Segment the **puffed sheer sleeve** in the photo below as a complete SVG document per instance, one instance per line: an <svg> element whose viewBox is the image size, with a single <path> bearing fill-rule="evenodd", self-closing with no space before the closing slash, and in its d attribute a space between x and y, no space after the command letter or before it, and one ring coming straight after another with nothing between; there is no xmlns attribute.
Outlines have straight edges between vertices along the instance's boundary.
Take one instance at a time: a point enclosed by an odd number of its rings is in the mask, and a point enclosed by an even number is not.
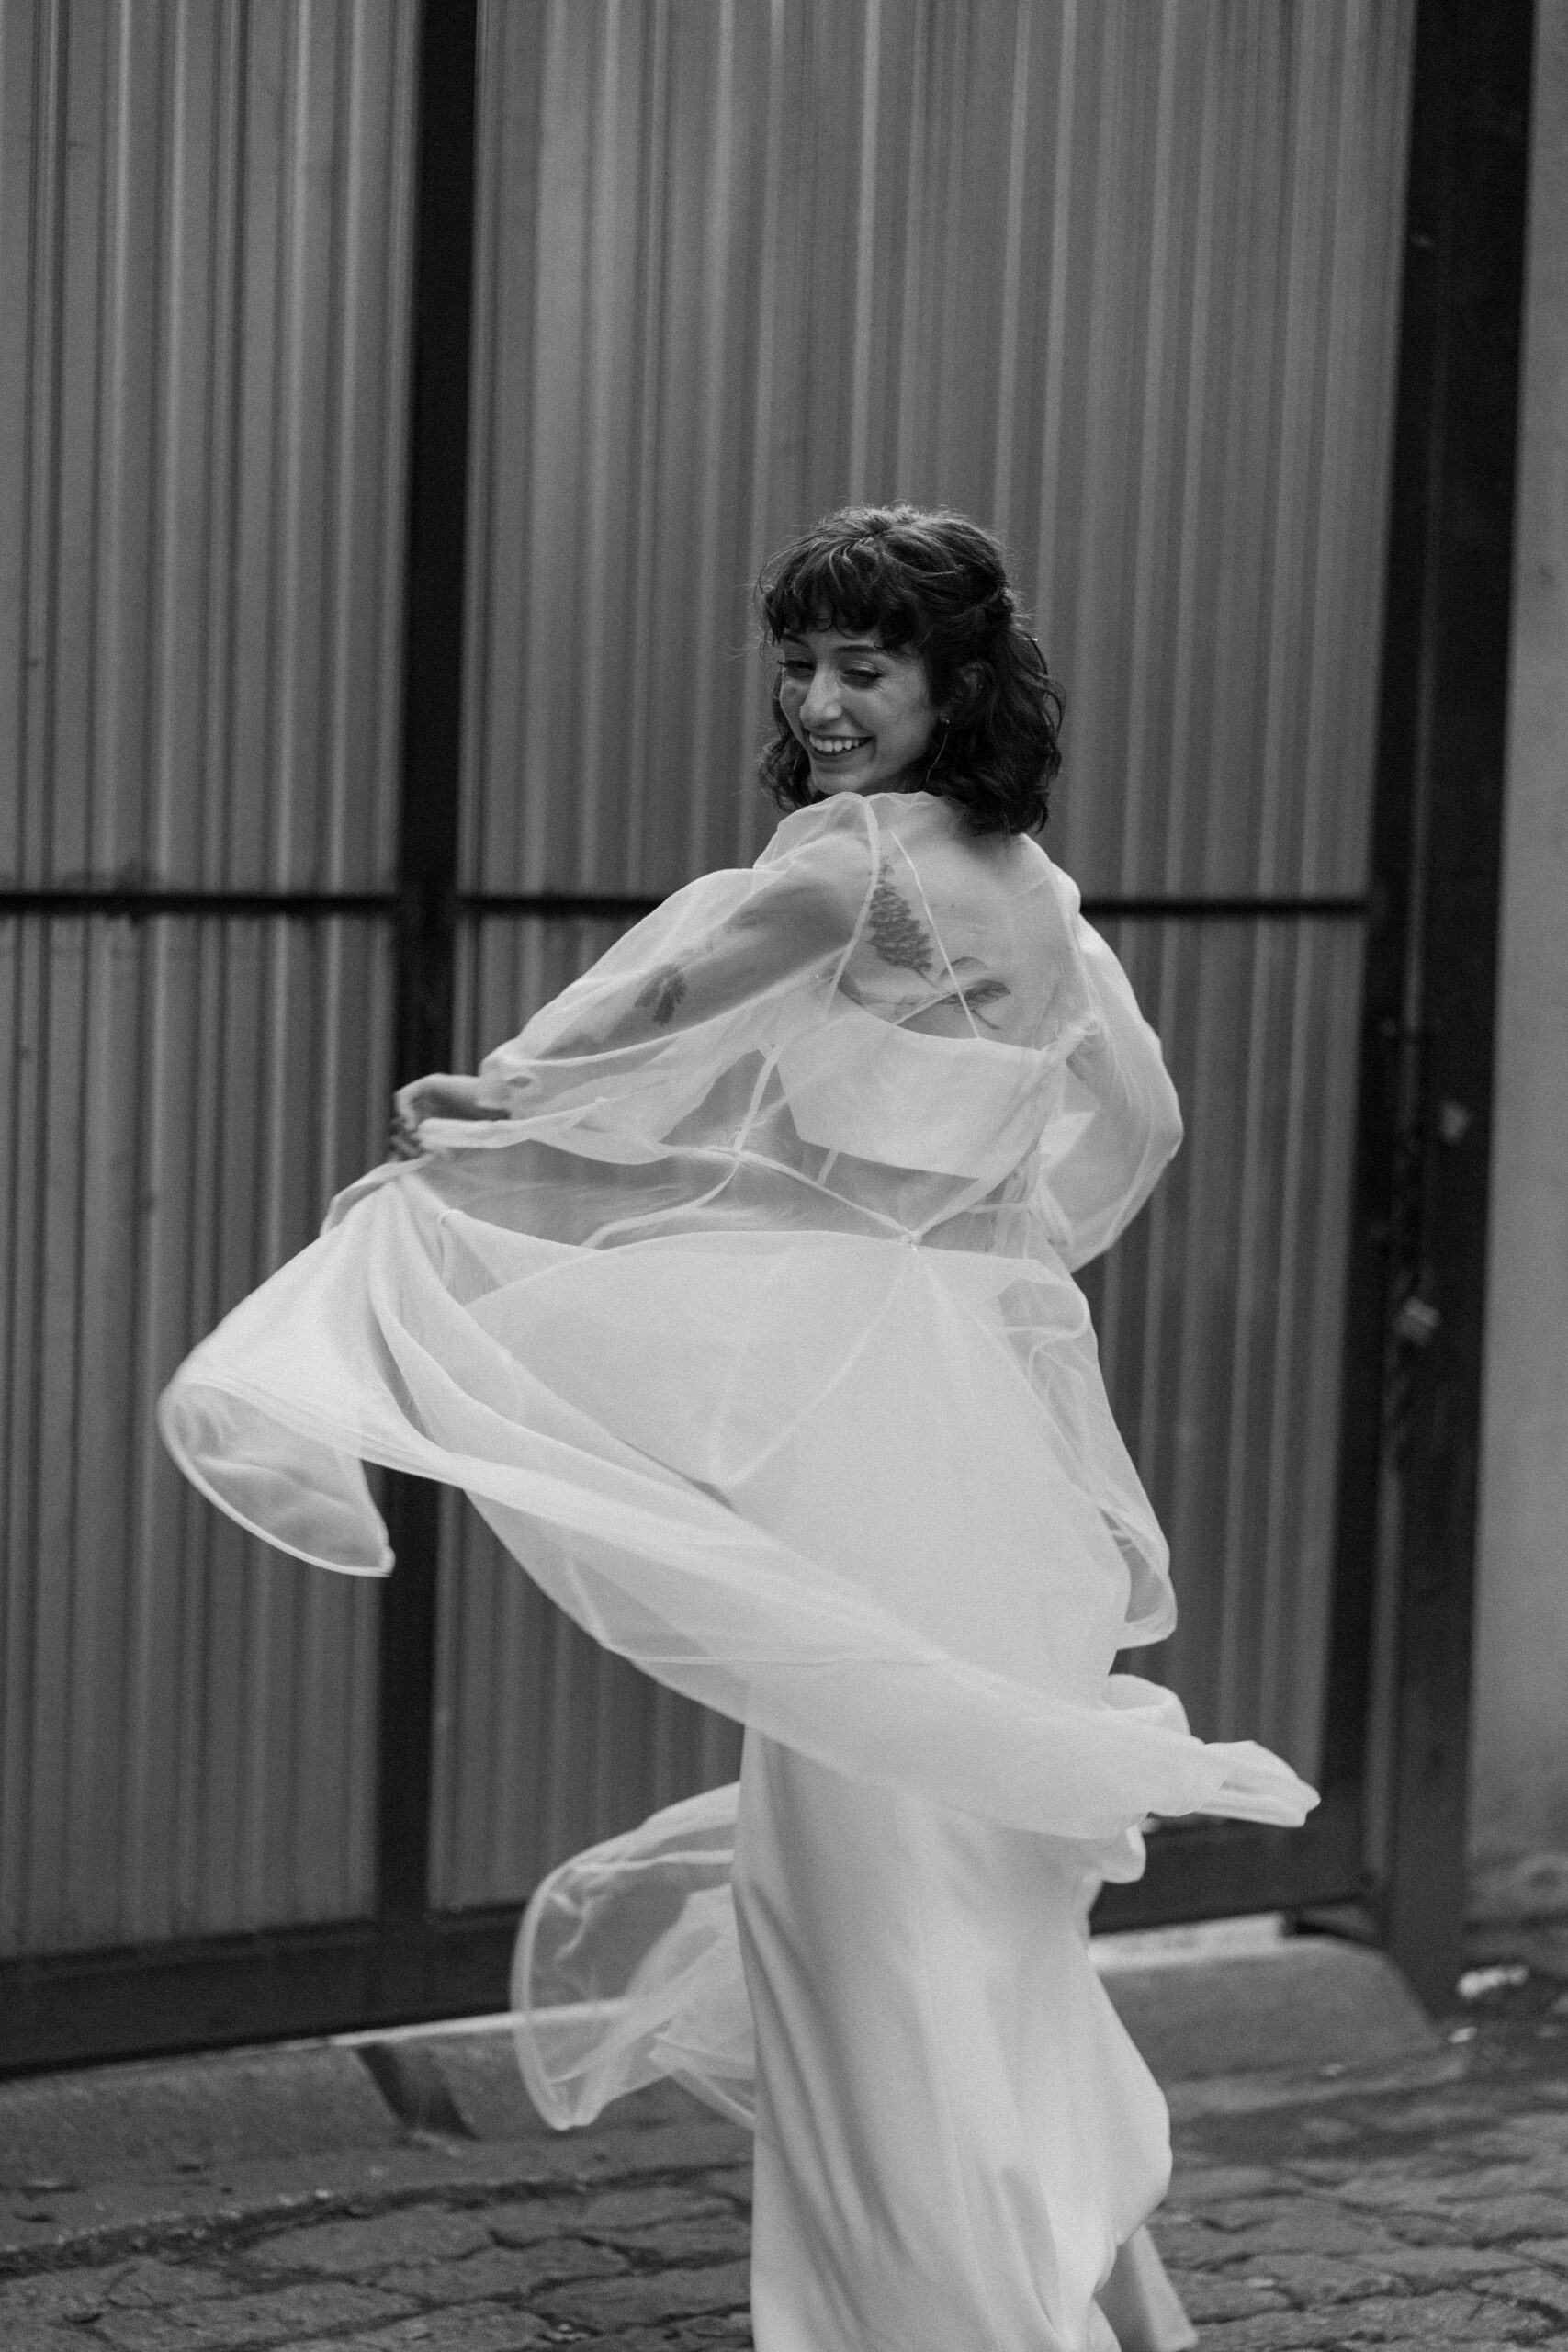
<svg viewBox="0 0 1568 2352"><path fill-rule="evenodd" d="M754 868L712 873L674 894L481 1064L486 1106L505 1115L483 1124L427 1120L421 1139L437 1149L505 1147L521 1122L537 1140L555 1133L577 1153L605 1159L634 1158L658 1144L704 1098L719 1073L824 1016L854 942L874 879L874 854L863 809L851 800L835 800L801 810L784 822Z"/></svg>
<svg viewBox="0 0 1568 2352"><path fill-rule="evenodd" d="M1060 876L1071 895L1077 939L1097 1024L1068 1057L1061 1110L1042 1136L1041 1187L1063 1241L1061 1254L1069 1270L1084 1264L1111 1246L1144 1204L1182 1138L1182 1117L1156 1034L1140 1012L1130 984L1114 953L1077 910L1077 891Z"/></svg>

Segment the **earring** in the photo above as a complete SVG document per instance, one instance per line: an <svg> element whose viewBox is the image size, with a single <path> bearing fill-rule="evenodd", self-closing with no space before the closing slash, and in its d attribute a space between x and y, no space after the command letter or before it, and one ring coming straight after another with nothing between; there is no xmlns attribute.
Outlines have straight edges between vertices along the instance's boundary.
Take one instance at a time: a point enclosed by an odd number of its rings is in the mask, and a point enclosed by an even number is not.
<svg viewBox="0 0 1568 2352"><path fill-rule="evenodd" d="M931 779L944 754L950 730L948 722L943 721L941 740L928 767L922 789L929 788Z"/></svg>

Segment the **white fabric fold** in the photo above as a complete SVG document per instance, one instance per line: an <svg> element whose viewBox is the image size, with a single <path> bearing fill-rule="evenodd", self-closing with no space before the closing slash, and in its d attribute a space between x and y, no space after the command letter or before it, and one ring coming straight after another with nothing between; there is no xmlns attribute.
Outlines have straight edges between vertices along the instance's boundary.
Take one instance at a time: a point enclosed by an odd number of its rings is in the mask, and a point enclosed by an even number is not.
<svg viewBox="0 0 1568 2352"><path fill-rule="evenodd" d="M321 1237L242 1304L181 1368L160 1405L174 1455L213 1501L275 1544L336 1570L384 1574L391 1563L361 1465L368 1460L463 1488L524 1567L590 1634L669 1684L841 1773L1098 1849L1126 1841L1147 1816L1201 1811L1299 1821L1313 1793L1264 1749L1193 1739L1168 1692L1111 1670L1118 1651L1163 1637L1174 1620L1165 1544L1107 1406L1085 1302L1068 1270L1111 1241L1145 1200L1181 1129L1160 1052L1111 954L1080 918L1075 888L1030 840L966 835L950 804L921 794L839 797L787 818L755 868L710 876L669 900L483 1064L491 1121L425 1123L424 1158L376 1170L335 1202Z"/></svg>

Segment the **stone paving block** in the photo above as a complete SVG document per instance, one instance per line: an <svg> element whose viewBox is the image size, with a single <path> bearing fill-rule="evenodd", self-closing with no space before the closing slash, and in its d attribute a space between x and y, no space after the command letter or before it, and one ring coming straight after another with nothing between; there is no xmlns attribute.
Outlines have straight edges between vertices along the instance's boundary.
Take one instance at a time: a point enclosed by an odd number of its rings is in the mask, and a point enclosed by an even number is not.
<svg viewBox="0 0 1568 2352"><path fill-rule="evenodd" d="M706 2185L722 2195L732 2198L750 2205L752 2196L753 2168L751 2160L709 2174Z"/></svg>
<svg viewBox="0 0 1568 2352"><path fill-rule="evenodd" d="M91 2339L85 2337L80 2327L25 2316L7 2325L3 2340L7 2352L82 2352Z"/></svg>
<svg viewBox="0 0 1568 2352"><path fill-rule="evenodd" d="M480 2222L490 2240L507 2245L523 2246L561 2236L579 2233L584 2226L584 2215L601 2200L598 2197L553 2195L486 2203L482 2208L468 2208L471 2218ZM633 2193L663 2199L660 2210L680 2209L680 2191L653 2190ZM615 2200L623 2192L611 2190L604 2193L606 2202Z"/></svg>
<svg viewBox="0 0 1568 2352"><path fill-rule="evenodd" d="M699 2172L730 2167L750 2157L750 2134L687 2101L693 2120L658 2124L626 2135L618 2149L617 2175L624 2178L640 2175Z"/></svg>
<svg viewBox="0 0 1568 2352"><path fill-rule="evenodd" d="M1308 2352L1308 2348L1325 2346L1338 2346L1342 2341L1335 2317L1284 2310L1205 2327L1198 2352Z"/></svg>
<svg viewBox="0 0 1568 2352"><path fill-rule="evenodd" d="M640 2231L597 2230L598 2240L671 2266L725 2256L737 2258L748 2253L750 2234L749 2218L727 2208L717 2213L667 2220Z"/></svg>
<svg viewBox="0 0 1568 2352"><path fill-rule="evenodd" d="M457 2257L487 2246L491 2241L483 2222L474 2215L434 2204L421 2204L374 2216L302 2225L254 2242L246 2250L246 2262L266 2269L310 2272L319 2276L373 2277L389 2267Z"/></svg>
<svg viewBox="0 0 1568 2352"><path fill-rule="evenodd" d="M752 2352L752 2338L749 2322L732 2317L705 2316L656 2328L638 2327L617 2333L604 2347L604 2352Z"/></svg>
<svg viewBox="0 0 1568 2352"><path fill-rule="evenodd" d="M1396 2245L1382 2248L1375 2258L1376 2267L1400 2280L1423 2289L1462 2284L1472 2278L1495 2273L1498 2278L1518 2271L1520 2266L1515 2256L1496 2248L1441 2244L1422 2245Z"/></svg>
<svg viewBox="0 0 1568 2352"><path fill-rule="evenodd" d="M1444 2202L1478 2200L1494 2196L1523 2196L1537 2192L1561 2199L1568 2182L1564 2160L1550 2163L1537 2160L1483 2165L1471 2161L1445 2184ZM1475 2153L1473 2141L1469 2150L1472 2159Z"/></svg>
<svg viewBox="0 0 1568 2352"><path fill-rule="evenodd" d="M432 2305L483 2300L500 2296L533 2300L540 2289L575 2280L619 2276L631 2267L615 2249L575 2240L557 2239L520 2250L493 2245L460 2259L384 2272L378 2280L385 2290Z"/></svg>
<svg viewBox="0 0 1568 2352"><path fill-rule="evenodd" d="M623 2230L638 2231L665 2222L730 2210L721 2197L694 2188L660 2185L597 2191L572 2199L527 2199L484 2207L482 2219L491 2235L502 2245L523 2245L553 2236L607 2236Z"/></svg>
<svg viewBox="0 0 1568 2352"><path fill-rule="evenodd" d="M160 2307L186 2301L213 2298L233 2291L231 2280L221 2271L195 2263L178 2263L154 2256L132 2257L118 2267L107 2290L107 2301L117 2307Z"/></svg>
<svg viewBox="0 0 1568 2352"><path fill-rule="evenodd" d="M1230 2233L1234 2254L1258 2257L1277 2252L1358 2256L1375 2261L1398 2243L1380 2220L1304 2199L1287 2203L1271 2216Z"/></svg>
<svg viewBox="0 0 1568 2352"><path fill-rule="evenodd" d="M1216 2165L1190 2161L1178 2161L1171 2199L1178 2204L1198 2209L1259 2196L1277 2196L1285 2186L1276 2171L1255 2165Z"/></svg>
<svg viewBox="0 0 1568 2352"><path fill-rule="evenodd" d="M457 2312L420 2314L367 2333L356 2331L351 2337L316 2338L288 2346L288 2352L530 2352L530 2347L558 2340L546 2322L527 2312L503 2307L469 2305Z"/></svg>
<svg viewBox="0 0 1568 2352"><path fill-rule="evenodd" d="M1408 2211L1430 2214L1441 2211L1445 2182L1419 2165L1402 2159L1373 2165L1360 2165L1322 2193L1346 2205L1399 2215Z"/></svg>
<svg viewBox="0 0 1568 2352"><path fill-rule="evenodd" d="M739 2262L649 2275L642 2274L553 2289L535 2298L536 2310L550 2316L578 2322L604 2333L619 2326L707 2312L745 2310L750 2300L750 2265Z"/></svg>
<svg viewBox="0 0 1568 2352"><path fill-rule="evenodd" d="M276 2225L361 2210L461 2189L473 2195L513 2196L530 2190L558 2194L584 2178L621 2177L627 2170L617 2133L608 2130L567 2163L558 2146L536 2142L502 2148L465 2142L408 2143L380 2152L349 2148L289 2159L268 2157L208 2174L174 2178L135 2169L61 2201L56 2223L44 2227L17 2222L15 2203L0 2192L0 2271L109 2258L126 2251L228 2230L241 2219Z"/></svg>
<svg viewBox="0 0 1568 2352"><path fill-rule="evenodd" d="M410 2312L407 2301L372 2289L331 2280L153 2311L106 2312L96 2324L96 2338L125 2352L248 2352L248 2347L295 2344L299 2338L394 2320Z"/></svg>
<svg viewBox="0 0 1568 2352"><path fill-rule="evenodd" d="M80 2327L110 2307L155 2306L219 2296L232 2290L224 2273L195 2263L182 2264L153 2257L130 2257L121 2262L76 2267L0 2282L0 2346L9 2347L13 2331L25 2320L62 2322Z"/></svg>
<svg viewBox="0 0 1568 2352"><path fill-rule="evenodd" d="M1425 2347L1486 2340L1526 2346L1540 2342L1553 2332L1548 2320L1492 2297L1449 2290L1418 2297L1370 2298L1335 2314L1338 2340L1348 2346L1409 2339L1416 2333Z"/></svg>
<svg viewBox="0 0 1568 2352"><path fill-rule="evenodd" d="M1206 2223L1216 2230L1229 2233L1261 2225L1295 2208L1302 2195L1300 2186L1275 2175L1269 2182L1268 2191L1200 2201L1183 2193L1179 2202L1201 2211Z"/></svg>
<svg viewBox="0 0 1568 2352"><path fill-rule="evenodd" d="M1337 2188L1360 2169L1366 2161L1359 2152L1353 2151L1341 2155L1314 2154L1292 2154L1291 2176L1293 2183Z"/></svg>
<svg viewBox="0 0 1568 2352"><path fill-rule="evenodd" d="M1559 2321L1568 2321L1568 2279L1559 2273L1538 2267L1525 2267L1513 2272L1505 2284L1509 2296L1527 2305L1542 2308L1556 2316Z"/></svg>
<svg viewBox="0 0 1568 2352"><path fill-rule="evenodd" d="M1388 2140L1414 2144L1449 2138L1462 2130L1469 2134L1474 2160L1502 2163L1529 2154L1495 2141L1495 2136L1486 2129L1488 2119L1478 2114L1471 2086L1461 2079L1439 2095L1407 2098L1393 2109L1385 2103L1379 2119L1380 2131Z"/></svg>
<svg viewBox="0 0 1568 2352"><path fill-rule="evenodd" d="M1249 2278L1254 2285L1274 2287L1298 2309L1310 2310L1328 2308L1371 2295L1397 2291L1400 2282L1396 2276L1364 2258L1309 2252L1277 2253L1258 2259L1243 2272L1230 2275ZM1183 2277L1181 2291L1185 2301L1187 2281Z"/></svg>
<svg viewBox="0 0 1568 2352"><path fill-rule="evenodd" d="M1241 2319L1290 2308L1287 2297L1274 2287L1243 2278L1194 2273L1180 2273L1179 2291L1190 2319L1199 2327L1206 2327L1210 2323Z"/></svg>
<svg viewBox="0 0 1568 2352"><path fill-rule="evenodd" d="M1182 2270L1203 2271L1225 2267L1239 2258L1235 2240L1223 2232L1183 2212L1163 2209L1153 2216L1150 2225L1158 2249L1167 2265Z"/></svg>
<svg viewBox="0 0 1568 2352"><path fill-rule="evenodd" d="M1568 2115L1548 2109L1516 2113L1500 2120L1496 2128L1499 2136L1528 2147L1540 2143L1553 2147L1562 2146L1568 2136ZM1543 2086L1547 2098L1551 2097L1551 2086Z"/></svg>
<svg viewBox="0 0 1568 2352"><path fill-rule="evenodd" d="M0 2281L0 2345L9 2346L13 2332L25 2323L42 2324L57 2320L79 2324L108 2305L113 2287L128 2266L118 2264L75 2267Z"/></svg>
<svg viewBox="0 0 1568 2352"><path fill-rule="evenodd" d="M1466 2235L1439 2213L1408 2208L1398 2210L1384 2208L1382 2211L1393 2242L1413 2247L1436 2247L1464 2245Z"/></svg>
<svg viewBox="0 0 1568 2352"><path fill-rule="evenodd" d="M1551 2195L1532 2191L1446 2203L1440 2209L1442 2218L1466 2236L1482 2245L1493 2245L1518 2239L1560 2233L1564 2211L1564 2192Z"/></svg>

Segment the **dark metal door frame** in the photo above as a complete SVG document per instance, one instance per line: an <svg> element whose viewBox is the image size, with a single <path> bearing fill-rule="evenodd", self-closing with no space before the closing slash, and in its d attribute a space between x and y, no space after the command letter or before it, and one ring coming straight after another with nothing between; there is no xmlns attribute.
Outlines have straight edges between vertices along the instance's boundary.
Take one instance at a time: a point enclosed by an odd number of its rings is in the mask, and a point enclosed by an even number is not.
<svg viewBox="0 0 1568 2352"><path fill-rule="evenodd" d="M1103 1926L1351 1902L1435 2007L1449 1997L1459 1967L1463 1897L1463 1816L1533 7L1526 0L1418 0L1371 886L1367 901L1103 901L1090 911L1221 919L1334 912L1369 926L1323 1806L1304 1832L1177 1824L1151 1840L1150 1870L1140 1885L1108 1890ZM434 1915L428 1908L437 1517L434 1489L389 1481L388 1514L400 1566L381 1594L378 1905L372 1919L0 1964L0 2070L491 2009L502 2005L515 1907ZM460 895L457 888L477 90L477 0L427 0L422 24L400 876L396 894L247 899L246 910L383 913L398 933L397 1080L447 1064L451 1052L455 928L461 912L640 912L651 901ZM195 893L0 893L0 910L151 914L237 904Z"/></svg>
<svg viewBox="0 0 1568 2352"><path fill-rule="evenodd" d="M1364 1010L1343 1403L1341 1506L1327 1747L1330 1789L1361 1779L1370 1792L1363 1834L1362 1895L1372 1928L1429 2006L1448 2006L1462 1963L1468 1726L1483 1375L1492 1111L1534 9L1531 0L1421 0L1418 7L1388 572L1371 854L1372 910Z"/></svg>
<svg viewBox="0 0 1568 2352"><path fill-rule="evenodd" d="M1339 1924L1382 1943L1431 2008L1447 2007L1462 1965L1469 1705L1483 1371L1494 1052L1534 11L1529 0L1417 0L1389 538L1342 1389L1339 1488L1321 1809L1302 1832L1184 1826L1156 1836L1144 1883L1109 1891L1100 1915L1109 1926L1236 1910L1339 1908Z"/></svg>

